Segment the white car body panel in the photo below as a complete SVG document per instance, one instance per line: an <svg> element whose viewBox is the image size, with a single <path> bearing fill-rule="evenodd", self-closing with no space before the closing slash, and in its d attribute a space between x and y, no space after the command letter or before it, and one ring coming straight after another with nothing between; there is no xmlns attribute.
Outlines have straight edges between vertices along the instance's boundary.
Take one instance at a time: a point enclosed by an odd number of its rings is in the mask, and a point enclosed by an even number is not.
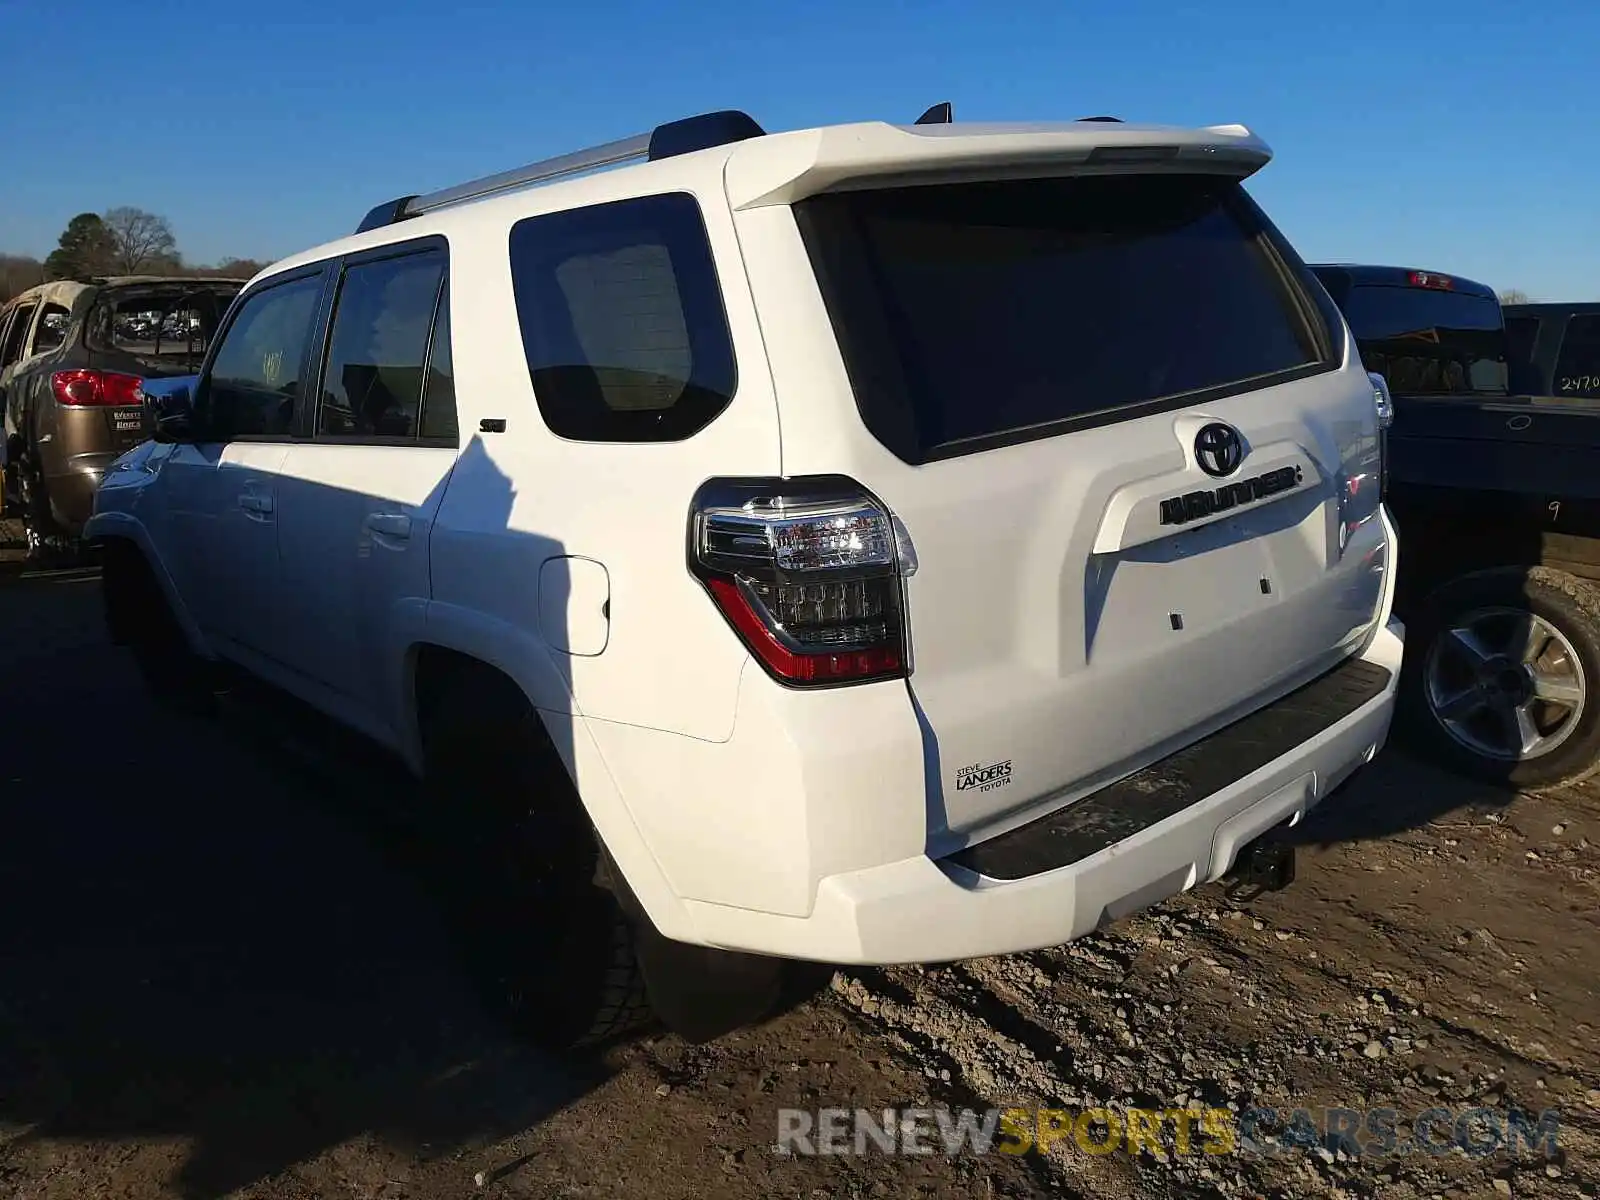
<svg viewBox="0 0 1600 1200"><path fill-rule="evenodd" d="M277 483L276 513L281 564L280 618L293 633L278 640L276 657L289 668L344 696L400 735L409 723L405 711L394 704L397 673L395 621L418 627L430 594L429 539L457 457L454 451L439 448L301 443L290 446ZM415 606L413 621L404 621L408 606Z"/></svg>
<svg viewBox="0 0 1600 1200"><path fill-rule="evenodd" d="M140 447L109 474L87 536L129 538L149 556L198 649L241 664L421 765L412 670L423 647L442 646L503 670L541 713L594 824L649 918L666 937L713 946L842 963L946 959L1047 946L1224 872L1247 840L1306 813L1385 743L1403 634L1391 615L1395 534L1381 508L1346 511L1377 436L1371 386L1341 326L1342 361L1317 375L913 467L866 428L791 203L822 191L989 176L1177 170L1246 176L1269 160L1267 147L1239 125L1187 130L1111 124L904 127L872 122L767 137L473 201L330 243L272 265L244 290L289 269L435 234L448 243L451 344L460 450L306 441L231 443L208 463L200 447ZM687 192L700 203L739 371L732 402L692 437L648 444L566 440L544 424L524 354L506 238L525 217L664 192ZM688 568L688 505L708 478L853 477L904 524L919 564L906 581L910 676L811 691L781 685L757 662ZM980 878L940 860L1065 806L1200 739L1352 657L1389 670L1389 683L1354 711L1250 775L1086 859L1015 882ZM1248 447L1242 474L1299 467L1295 488L1174 528L1160 524L1161 501L1214 483L1195 464L1194 435L1210 420L1232 424ZM959 767L1008 761L1010 783L988 790L955 786ZM1172 146L1169 160L1116 156Z"/></svg>

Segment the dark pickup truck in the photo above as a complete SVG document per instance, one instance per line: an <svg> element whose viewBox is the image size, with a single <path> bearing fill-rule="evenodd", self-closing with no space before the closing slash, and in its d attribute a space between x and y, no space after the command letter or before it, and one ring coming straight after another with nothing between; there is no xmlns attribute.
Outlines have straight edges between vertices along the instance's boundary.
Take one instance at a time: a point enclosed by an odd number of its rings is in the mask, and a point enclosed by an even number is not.
<svg viewBox="0 0 1600 1200"><path fill-rule="evenodd" d="M1510 352L1506 319L1492 289L1466 279L1430 271L1368 265L1321 265L1313 268L1348 320L1367 369L1386 377L1396 415L1387 436L1388 506L1400 534L1396 608L1408 627L1401 725L1445 764L1475 776L1520 787L1571 782L1600 768L1600 338L1600 304L1571 350L1551 346L1549 375L1531 369L1538 356ZM1544 347L1548 337L1541 328L1532 340Z"/></svg>

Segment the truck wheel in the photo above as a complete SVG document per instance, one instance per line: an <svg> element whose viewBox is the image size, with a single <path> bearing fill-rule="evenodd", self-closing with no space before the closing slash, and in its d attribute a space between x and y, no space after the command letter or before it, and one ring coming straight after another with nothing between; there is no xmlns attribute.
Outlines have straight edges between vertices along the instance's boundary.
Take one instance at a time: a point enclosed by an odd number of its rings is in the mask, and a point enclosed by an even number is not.
<svg viewBox="0 0 1600 1200"><path fill-rule="evenodd" d="M1490 569L1457 577L1433 592L1410 622L1402 682L1408 719L1432 757L1456 772L1520 788L1571 783L1600 769L1600 593L1569 574L1543 567Z"/></svg>
<svg viewBox="0 0 1600 1200"><path fill-rule="evenodd" d="M103 548L102 589L107 627L113 642L128 647L149 693L159 705L169 710L195 716L209 716L216 708L211 665L194 653L141 551L126 542L114 539Z"/></svg>
<svg viewBox="0 0 1600 1200"><path fill-rule="evenodd" d="M535 1042L557 1051L591 1049L647 1025L652 1018L636 953L633 930L615 896L601 884L599 841L538 716L514 684L485 672L468 671L424 715L425 795L433 853L443 853L442 871L448 907L472 973L485 990L489 1004Z"/></svg>

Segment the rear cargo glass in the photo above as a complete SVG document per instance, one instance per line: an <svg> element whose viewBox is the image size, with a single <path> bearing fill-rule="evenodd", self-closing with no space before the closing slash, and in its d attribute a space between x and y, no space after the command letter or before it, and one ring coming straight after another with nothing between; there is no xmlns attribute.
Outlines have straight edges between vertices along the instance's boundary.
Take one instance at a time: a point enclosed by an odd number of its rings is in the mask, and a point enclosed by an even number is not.
<svg viewBox="0 0 1600 1200"><path fill-rule="evenodd" d="M230 283L197 283L185 282L102 289L89 316L86 336L88 349L122 358L125 366L138 366L140 373L152 375L193 373L198 370L223 315L241 285Z"/></svg>
<svg viewBox="0 0 1600 1200"><path fill-rule="evenodd" d="M1325 315L1305 285L1306 270L1235 182L1210 176L1086 176L843 192L813 197L795 206L864 419L877 438L907 462L919 462L1194 403L1333 366Z"/></svg>
<svg viewBox="0 0 1600 1200"><path fill-rule="evenodd" d="M1350 288L1341 303L1367 369L1384 374L1393 392L1413 395L1477 393L1504 394L1507 390L1507 345L1500 306L1495 297L1410 286L1358 284Z"/></svg>

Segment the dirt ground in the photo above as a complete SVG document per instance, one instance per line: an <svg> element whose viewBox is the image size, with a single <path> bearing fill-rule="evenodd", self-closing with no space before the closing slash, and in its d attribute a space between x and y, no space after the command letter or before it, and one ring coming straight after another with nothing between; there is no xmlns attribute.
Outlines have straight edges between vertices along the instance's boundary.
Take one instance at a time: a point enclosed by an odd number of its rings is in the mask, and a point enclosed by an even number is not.
<svg viewBox="0 0 1600 1200"><path fill-rule="evenodd" d="M247 718L197 725L155 715L99 625L95 577L83 572L24 578L0 564L0 1196L41 1200L95 1197L440 1197L1269 1196L1600 1196L1600 1011L1594 966L1600 946L1600 789L1515 797L1460 783L1390 750L1302 829L1298 882L1237 908L1208 886L1065 948L931 969L842 970L814 997L762 1027L705 1048L651 1036L585 1065L544 1059L485 1014L421 876L356 792L383 791L366 765L339 760ZM1251 1153L1155 1152L1092 1154L1066 1137L1045 1154L777 1155L779 1109L918 1107L1090 1107L1396 1110L1402 1144L1421 1111L1449 1109L1437 1139L1469 1108L1558 1113L1557 1149L1357 1157L1336 1143Z"/></svg>

